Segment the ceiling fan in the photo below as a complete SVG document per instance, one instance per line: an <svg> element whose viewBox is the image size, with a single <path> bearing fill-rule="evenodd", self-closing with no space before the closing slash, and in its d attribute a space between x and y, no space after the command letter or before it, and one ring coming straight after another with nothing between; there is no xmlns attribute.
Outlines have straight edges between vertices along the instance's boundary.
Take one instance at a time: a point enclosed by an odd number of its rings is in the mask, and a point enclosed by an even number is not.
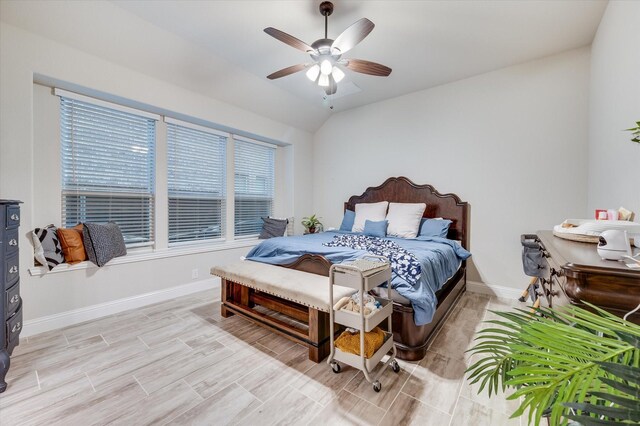
<svg viewBox="0 0 640 426"><path fill-rule="evenodd" d="M334 40L328 38L327 33L328 16L333 13L333 3L324 0L319 7L319 11L325 18L325 33L324 38L318 39L310 45L280 30L270 27L263 29L267 34L293 47L309 54L313 62L295 65L279 70L266 77L270 79L277 79L307 69L306 76L312 81L316 82L318 86L322 87L327 95L335 94L337 90L337 85L345 76L342 67L361 73L376 76L387 76L392 72L391 68L377 63L364 60L342 58L342 55L351 49L364 39L374 28L374 23L365 18L360 19L349 27Z"/></svg>

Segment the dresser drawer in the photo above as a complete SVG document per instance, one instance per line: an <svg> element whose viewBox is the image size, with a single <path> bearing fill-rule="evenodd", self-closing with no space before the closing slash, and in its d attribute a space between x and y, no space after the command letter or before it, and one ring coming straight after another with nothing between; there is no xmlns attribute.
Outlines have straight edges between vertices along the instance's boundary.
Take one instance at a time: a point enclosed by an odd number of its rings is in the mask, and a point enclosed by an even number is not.
<svg viewBox="0 0 640 426"><path fill-rule="evenodd" d="M17 339L20 332L22 328L22 306L20 305L18 309L13 316L6 320L6 326L7 342L12 341Z"/></svg>
<svg viewBox="0 0 640 426"><path fill-rule="evenodd" d="M19 256L17 252L4 260L5 287L5 289L13 285L17 280L19 276Z"/></svg>
<svg viewBox="0 0 640 426"><path fill-rule="evenodd" d="M16 228L11 230L7 230L5 233L2 244L4 245L5 249L5 256L9 256L18 251L19 232L18 228Z"/></svg>
<svg viewBox="0 0 640 426"><path fill-rule="evenodd" d="M16 310L20 304L21 300L20 295L20 285L19 281L5 292L5 301L4 299L5 307L5 316L8 317L12 315Z"/></svg>
<svg viewBox="0 0 640 426"><path fill-rule="evenodd" d="M13 205L6 208L6 222L5 227L8 229L12 229L17 228L20 224L20 206Z"/></svg>

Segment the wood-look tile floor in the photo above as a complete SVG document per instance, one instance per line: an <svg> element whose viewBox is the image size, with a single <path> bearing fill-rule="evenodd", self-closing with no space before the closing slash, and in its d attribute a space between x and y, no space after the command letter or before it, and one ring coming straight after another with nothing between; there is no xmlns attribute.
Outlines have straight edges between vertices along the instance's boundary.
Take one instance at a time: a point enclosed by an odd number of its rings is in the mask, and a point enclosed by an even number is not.
<svg viewBox="0 0 640 426"><path fill-rule="evenodd" d="M334 374L326 363L310 362L305 348L238 317L221 318L218 292L207 291L23 339L12 355L7 391L0 395L0 425L105 425L172 424L223 425L227 424L350 425L519 425L521 421L508 419L517 404L502 397L487 398L465 382L465 371L470 361L466 352L483 321L492 315L487 309L509 309L514 303L472 293L464 294L431 345L427 356L420 362L401 362L402 371L396 375L390 369L381 376L382 391L376 394L361 372L345 366L340 374Z"/></svg>

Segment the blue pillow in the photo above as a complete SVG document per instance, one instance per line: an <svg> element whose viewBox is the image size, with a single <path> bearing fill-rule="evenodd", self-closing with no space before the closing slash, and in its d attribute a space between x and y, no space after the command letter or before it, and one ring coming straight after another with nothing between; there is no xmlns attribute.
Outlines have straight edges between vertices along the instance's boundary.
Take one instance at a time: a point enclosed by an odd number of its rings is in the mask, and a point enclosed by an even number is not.
<svg viewBox="0 0 640 426"><path fill-rule="evenodd" d="M446 238L448 233L449 228L452 222L451 220L443 219L422 219L421 222L419 231L418 238L423 237L439 237Z"/></svg>
<svg viewBox="0 0 640 426"><path fill-rule="evenodd" d="M350 210L345 210L343 220L339 229L342 231L351 231L353 227L355 216L355 212Z"/></svg>
<svg viewBox="0 0 640 426"><path fill-rule="evenodd" d="M366 220L365 222L363 234L366 235L376 237L385 237L387 229L388 224L388 220L376 221L372 221Z"/></svg>

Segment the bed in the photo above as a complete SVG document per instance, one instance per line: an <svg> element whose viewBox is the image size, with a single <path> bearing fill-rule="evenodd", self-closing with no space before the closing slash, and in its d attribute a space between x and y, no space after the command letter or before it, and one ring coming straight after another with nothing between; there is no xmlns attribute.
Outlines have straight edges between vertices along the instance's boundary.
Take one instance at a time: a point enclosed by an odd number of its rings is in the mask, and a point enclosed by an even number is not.
<svg viewBox="0 0 640 426"><path fill-rule="evenodd" d="M446 239L454 241L465 249L469 250L469 205L454 194L441 194L430 185L418 185L403 177L388 178L381 186L368 188L363 194L350 197L344 205L345 210L354 210L356 204L384 201L400 203L416 203L423 202L428 205L422 217L429 218L444 218L452 221ZM466 261L462 260L458 263L444 283L435 293L437 300L434 307L434 311L429 313L429 324L416 325L416 312L410 301L400 296L394 299L393 330L399 358L407 360L419 360L425 356L428 344L460 296L466 290ZM336 259L323 250L319 250L315 253L306 253L296 258L284 257L280 259L280 266L310 273L328 276L331 263L330 259ZM264 258L249 258L253 260L264 261L268 263L276 263ZM332 236L325 232L326 236L316 238L321 242ZM275 248L272 253L281 253L286 250ZM292 261L283 264L281 259L287 259ZM271 308L274 300L270 300Z"/></svg>

